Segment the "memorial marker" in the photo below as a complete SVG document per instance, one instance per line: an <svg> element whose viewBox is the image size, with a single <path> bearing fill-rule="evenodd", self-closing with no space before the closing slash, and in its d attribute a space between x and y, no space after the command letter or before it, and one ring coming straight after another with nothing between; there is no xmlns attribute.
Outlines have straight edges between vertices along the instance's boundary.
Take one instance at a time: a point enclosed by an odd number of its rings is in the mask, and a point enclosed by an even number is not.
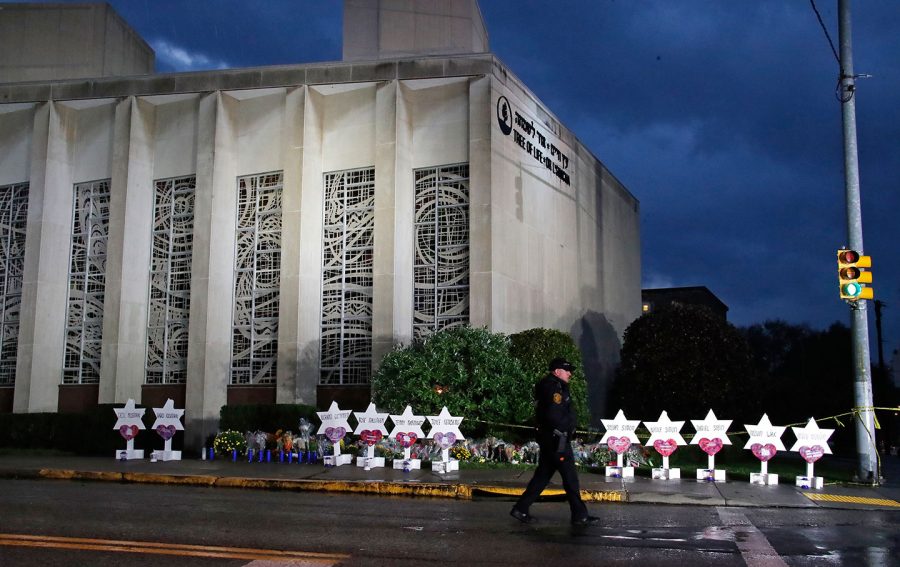
<svg viewBox="0 0 900 567"><path fill-rule="evenodd" d="M680 433L685 421L672 422L666 411L662 411L656 423L644 421L645 426L652 435L644 445L653 447L661 455L663 460L661 468L652 468L652 479L680 479L680 468L669 468L669 457L679 446L687 444Z"/></svg>
<svg viewBox="0 0 900 567"><path fill-rule="evenodd" d="M721 450L724 445L732 445L726 434L732 420L718 420L711 409L704 420L691 420L696 432L690 444L699 446L708 456L708 468L696 470L696 480L723 482L726 478L726 471L715 469L715 454Z"/></svg>
<svg viewBox="0 0 900 567"><path fill-rule="evenodd" d="M767 467L768 461L774 457L778 450L785 450L781 437L787 426L773 426L765 413L757 425L744 424L746 429L750 436L743 449L749 449L761 461L761 468L760 473L750 473L750 480L751 484L774 485L778 484L778 474L768 474Z"/></svg>
<svg viewBox="0 0 900 567"><path fill-rule="evenodd" d="M142 421L145 409L136 409L134 399L128 399L124 407L120 408L113 408L117 418L114 427L126 441L126 450L116 451L115 456L118 460L144 459L144 450L134 450L134 439L140 430L147 429Z"/></svg>

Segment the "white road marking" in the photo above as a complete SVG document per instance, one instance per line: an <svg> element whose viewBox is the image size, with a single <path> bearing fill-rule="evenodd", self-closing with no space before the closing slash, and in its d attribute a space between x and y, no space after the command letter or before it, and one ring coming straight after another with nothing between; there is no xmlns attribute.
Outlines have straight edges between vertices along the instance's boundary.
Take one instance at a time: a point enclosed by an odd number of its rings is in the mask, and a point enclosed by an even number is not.
<svg viewBox="0 0 900 567"><path fill-rule="evenodd" d="M748 567L788 567L764 536L738 508L716 507L718 514L724 525L735 534L735 541Z"/></svg>

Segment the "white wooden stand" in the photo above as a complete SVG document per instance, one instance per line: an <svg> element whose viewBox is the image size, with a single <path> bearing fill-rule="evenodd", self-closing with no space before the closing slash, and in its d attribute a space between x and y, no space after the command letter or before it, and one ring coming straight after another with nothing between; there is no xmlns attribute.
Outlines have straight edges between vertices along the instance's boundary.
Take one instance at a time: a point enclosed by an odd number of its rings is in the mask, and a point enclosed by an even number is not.
<svg viewBox="0 0 900 567"><path fill-rule="evenodd" d="M750 484L767 485L775 485L779 484L778 474L762 473L750 473Z"/></svg>
<svg viewBox="0 0 900 567"><path fill-rule="evenodd" d="M144 459L144 450L134 450L134 439L127 440L126 449L116 451L115 456L116 460L123 460Z"/></svg>
<svg viewBox="0 0 900 567"><path fill-rule="evenodd" d="M449 456L449 449L442 449L442 461L432 461L432 471L437 473L442 474L459 470L459 460L451 460Z"/></svg>
<svg viewBox="0 0 900 567"><path fill-rule="evenodd" d="M696 477L698 481L726 482L726 472L724 469L720 470L715 468L715 455L708 455L708 467L705 469L696 469Z"/></svg>
<svg viewBox="0 0 900 567"><path fill-rule="evenodd" d="M767 461L761 461L761 469L760 473L750 473L750 484L769 485L778 485L778 474L769 474L767 471Z"/></svg>
<svg viewBox="0 0 900 567"><path fill-rule="evenodd" d="M340 440L333 444L334 455L323 457L324 466L341 466L347 464L351 464L353 459L351 454L342 454L340 450Z"/></svg>
<svg viewBox="0 0 900 567"><path fill-rule="evenodd" d="M722 469L696 469L696 479L699 481L726 482L726 470Z"/></svg>
<svg viewBox="0 0 900 567"><path fill-rule="evenodd" d="M623 454L617 454L617 464L614 466L607 466L605 469L605 476L615 478L634 478L634 467L628 466L624 466L623 458Z"/></svg>
<svg viewBox="0 0 900 567"><path fill-rule="evenodd" d="M374 446L368 446L367 456L358 456L356 461L357 467L362 467L366 470L373 468L385 467L385 459L382 457L375 457L374 452Z"/></svg>
<svg viewBox="0 0 900 567"><path fill-rule="evenodd" d="M393 459L393 469L398 470L404 470L406 467L410 470L416 470L421 468L421 459L411 459L411 451L409 447L404 450L404 459ZM403 466L405 462L407 466Z"/></svg>
<svg viewBox="0 0 900 567"><path fill-rule="evenodd" d="M822 489L824 485L824 478L822 477L796 476L795 481L796 486L805 489Z"/></svg>
<svg viewBox="0 0 900 567"><path fill-rule="evenodd" d="M669 480L680 479L680 468L669 468L669 456L663 456L662 468L653 468L651 478L654 479Z"/></svg>
<svg viewBox="0 0 900 567"><path fill-rule="evenodd" d="M171 449L172 443L172 438L166 440L164 444L164 449L158 453L158 459L164 461L175 461L182 460L181 451L174 451Z"/></svg>
<svg viewBox="0 0 900 567"><path fill-rule="evenodd" d="M680 472L680 468L652 468L652 479L669 480L681 479Z"/></svg>
<svg viewBox="0 0 900 567"><path fill-rule="evenodd" d="M334 455L326 456L322 459L325 466L340 466L352 463L352 455L348 454L338 454Z"/></svg>
<svg viewBox="0 0 900 567"><path fill-rule="evenodd" d="M822 489L824 485L824 477L816 477L814 474L814 463L807 463L807 470L805 476L796 476L795 481L796 486L806 489Z"/></svg>

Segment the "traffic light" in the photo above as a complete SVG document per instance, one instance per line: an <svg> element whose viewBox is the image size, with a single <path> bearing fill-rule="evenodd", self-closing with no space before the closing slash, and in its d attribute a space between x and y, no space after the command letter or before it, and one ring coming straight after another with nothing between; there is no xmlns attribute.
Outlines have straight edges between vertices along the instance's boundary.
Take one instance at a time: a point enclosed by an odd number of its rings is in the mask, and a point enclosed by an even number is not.
<svg viewBox="0 0 900 567"><path fill-rule="evenodd" d="M840 298L853 302L863 299L873 299L874 295L873 288L863 285L872 283L872 272L867 269L872 267L871 257L861 255L855 250L841 249L837 253L840 293Z"/></svg>

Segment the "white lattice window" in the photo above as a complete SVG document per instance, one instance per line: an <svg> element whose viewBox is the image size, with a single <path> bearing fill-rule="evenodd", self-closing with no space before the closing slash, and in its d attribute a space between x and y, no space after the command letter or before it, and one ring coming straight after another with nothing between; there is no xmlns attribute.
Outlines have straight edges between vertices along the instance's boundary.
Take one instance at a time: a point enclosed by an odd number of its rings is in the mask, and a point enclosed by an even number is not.
<svg viewBox="0 0 900 567"><path fill-rule="evenodd" d="M12 386L15 381L24 262L29 183L0 186L0 386Z"/></svg>
<svg viewBox="0 0 900 567"><path fill-rule="evenodd" d="M415 170L414 265L414 317L413 322L414 338L421 339L443 328L469 324L469 164L458 164Z"/></svg>
<svg viewBox="0 0 900 567"><path fill-rule="evenodd" d="M173 384L186 382L191 281L191 271L196 175L155 181L154 204L154 219L152 229L152 245L150 271L150 286L148 302L148 327L145 378L147 384Z"/></svg>
<svg viewBox="0 0 900 567"><path fill-rule="evenodd" d="M72 224L65 346L63 369L63 384L88 384L99 383L102 339L103 311L109 218L110 180L102 180L74 185L74 208Z"/></svg>
<svg viewBox="0 0 900 567"><path fill-rule="evenodd" d="M237 212L235 248L234 308L233 317L231 384L274 384L276 380L278 345L277 341L280 295L280 285L283 181L281 172L276 172L238 178Z"/></svg>
<svg viewBox="0 0 900 567"><path fill-rule="evenodd" d="M325 192L323 234L320 384L327 385L369 384L371 377L374 231L375 168L357 170L327 173L324 177Z"/></svg>

